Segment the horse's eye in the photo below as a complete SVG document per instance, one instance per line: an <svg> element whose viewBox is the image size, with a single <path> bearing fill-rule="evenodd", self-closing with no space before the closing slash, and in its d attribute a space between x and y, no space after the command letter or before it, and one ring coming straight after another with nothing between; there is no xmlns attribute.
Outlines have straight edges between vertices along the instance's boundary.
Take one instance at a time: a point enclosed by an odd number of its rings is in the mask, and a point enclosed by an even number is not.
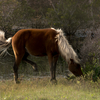
<svg viewBox="0 0 100 100"><path fill-rule="evenodd" d="M79 66L77 66L76 69L79 69Z"/></svg>
<svg viewBox="0 0 100 100"><path fill-rule="evenodd" d="M80 67L79 63L76 68L77 69L81 68Z"/></svg>

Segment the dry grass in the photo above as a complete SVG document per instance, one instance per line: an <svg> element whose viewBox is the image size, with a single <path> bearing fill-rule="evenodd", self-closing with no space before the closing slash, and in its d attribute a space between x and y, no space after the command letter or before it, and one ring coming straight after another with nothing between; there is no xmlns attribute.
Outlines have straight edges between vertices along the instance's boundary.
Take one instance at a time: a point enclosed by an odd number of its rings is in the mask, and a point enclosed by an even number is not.
<svg viewBox="0 0 100 100"><path fill-rule="evenodd" d="M62 77L57 79L58 81L57 85L53 84L49 81L49 77L46 77L42 78L33 78L22 80L20 84L13 84L15 83L11 80L4 80L0 81L0 100L99 100L100 98L100 82L97 82L95 83L91 81L87 81L82 78L70 79L69 80L65 79Z"/></svg>

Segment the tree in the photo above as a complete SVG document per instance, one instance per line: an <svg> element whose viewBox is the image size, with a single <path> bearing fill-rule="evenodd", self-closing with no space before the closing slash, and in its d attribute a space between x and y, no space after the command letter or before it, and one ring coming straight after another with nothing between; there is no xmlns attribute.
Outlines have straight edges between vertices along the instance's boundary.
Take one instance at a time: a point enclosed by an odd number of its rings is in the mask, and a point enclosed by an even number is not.
<svg viewBox="0 0 100 100"><path fill-rule="evenodd" d="M16 25L20 26L20 25L24 26L22 25L26 26L30 26L29 25L32 21L32 20L34 17L34 13L35 11L27 4L26 0L22 0L21 2L17 2L19 3L15 9L14 10L12 14L13 20L13 21L15 24Z"/></svg>
<svg viewBox="0 0 100 100"><path fill-rule="evenodd" d="M11 16L18 3L16 0L9 0L11 1L5 0L6 1L2 0L0 3L0 21L1 25L0 23L0 28L6 32L9 30L11 30L12 24L13 23L12 20L12 16Z"/></svg>
<svg viewBox="0 0 100 100"><path fill-rule="evenodd" d="M68 36L69 35L74 34L77 30L78 29L84 27L86 27L88 25L88 21L91 19L89 15L88 14L87 10L88 10L90 6L89 7L89 2L87 5L87 0L84 1L84 0L60 0L57 4L56 6L55 4L55 9L53 8L49 8L47 14L47 18L49 22L49 25L53 27L60 28L62 28Z"/></svg>
<svg viewBox="0 0 100 100"><path fill-rule="evenodd" d="M92 15L93 25L94 29L98 28L100 24L100 0L92 0L91 3Z"/></svg>
<svg viewBox="0 0 100 100"><path fill-rule="evenodd" d="M17 0L8 0L10 1L6 0L4 2L4 0L0 2L0 21L1 25L0 23L0 28L6 32L7 33L11 33L12 30L12 26L16 25L21 26L19 25L29 26L27 25L31 23L33 18L34 18L34 10L27 4L26 0L22 0L22 2L18 2Z"/></svg>

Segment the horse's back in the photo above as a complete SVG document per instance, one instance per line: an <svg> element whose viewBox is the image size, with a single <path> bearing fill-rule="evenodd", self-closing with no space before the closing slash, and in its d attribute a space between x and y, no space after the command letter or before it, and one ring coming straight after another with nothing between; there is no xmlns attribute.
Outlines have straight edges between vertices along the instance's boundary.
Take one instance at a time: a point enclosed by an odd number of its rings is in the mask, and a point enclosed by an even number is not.
<svg viewBox="0 0 100 100"><path fill-rule="evenodd" d="M51 52L54 53L58 53L58 49L57 44L55 41L55 37L57 34L57 32L55 30L51 29L24 29L20 30L13 36L12 41L12 47L13 45L15 50L16 48L16 51L20 52L26 49L30 54L37 56L41 56L48 55L46 54Z"/></svg>

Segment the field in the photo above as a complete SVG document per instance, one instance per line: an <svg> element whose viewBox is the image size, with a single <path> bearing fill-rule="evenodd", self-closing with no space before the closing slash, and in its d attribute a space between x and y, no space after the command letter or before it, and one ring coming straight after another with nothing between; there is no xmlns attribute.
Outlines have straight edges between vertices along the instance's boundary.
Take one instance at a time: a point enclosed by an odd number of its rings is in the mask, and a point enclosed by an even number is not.
<svg viewBox="0 0 100 100"><path fill-rule="evenodd" d="M11 57L11 61L7 57L7 61L12 63L6 63L5 65L5 58L3 63L1 64L0 65L0 100L100 100L100 80L99 80L96 82L94 82L88 79L81 77L77 78L71 77L68 79L65 78L63 73L57 73L57 84L51 83L50 80L50 73L46 73L47 72L49 72L49 67L48 63L47 58L42 59L42 60L38 58L35 58L36 61L34 61L38 64L40 72L43 70L45 70L45 71L46 75L39 73L38 76L36 76L32 69L32 67L26 64L21 64L19 70L19 74L20 84L15 84L13 80L13 68L12 70L13 62L14 62ZM61 71L60 66L63 66L58 63L57 70L57 72L59 72Z"/></svg>
<svg viewBox="0 0 100 100"><path fill-rule="evenodd" d="M22 79L20 84L15 84L12 79L2 80L0 82L0 100L100 100L100 81L96 82L90 81L85 79L81 77L82 78L66 79L61 76L57 77L57 84L52 83L48 80L50 80L50 77L43 77L41 78L37 77L35 78L31 77L29 78L24 76Z"/></svg>

